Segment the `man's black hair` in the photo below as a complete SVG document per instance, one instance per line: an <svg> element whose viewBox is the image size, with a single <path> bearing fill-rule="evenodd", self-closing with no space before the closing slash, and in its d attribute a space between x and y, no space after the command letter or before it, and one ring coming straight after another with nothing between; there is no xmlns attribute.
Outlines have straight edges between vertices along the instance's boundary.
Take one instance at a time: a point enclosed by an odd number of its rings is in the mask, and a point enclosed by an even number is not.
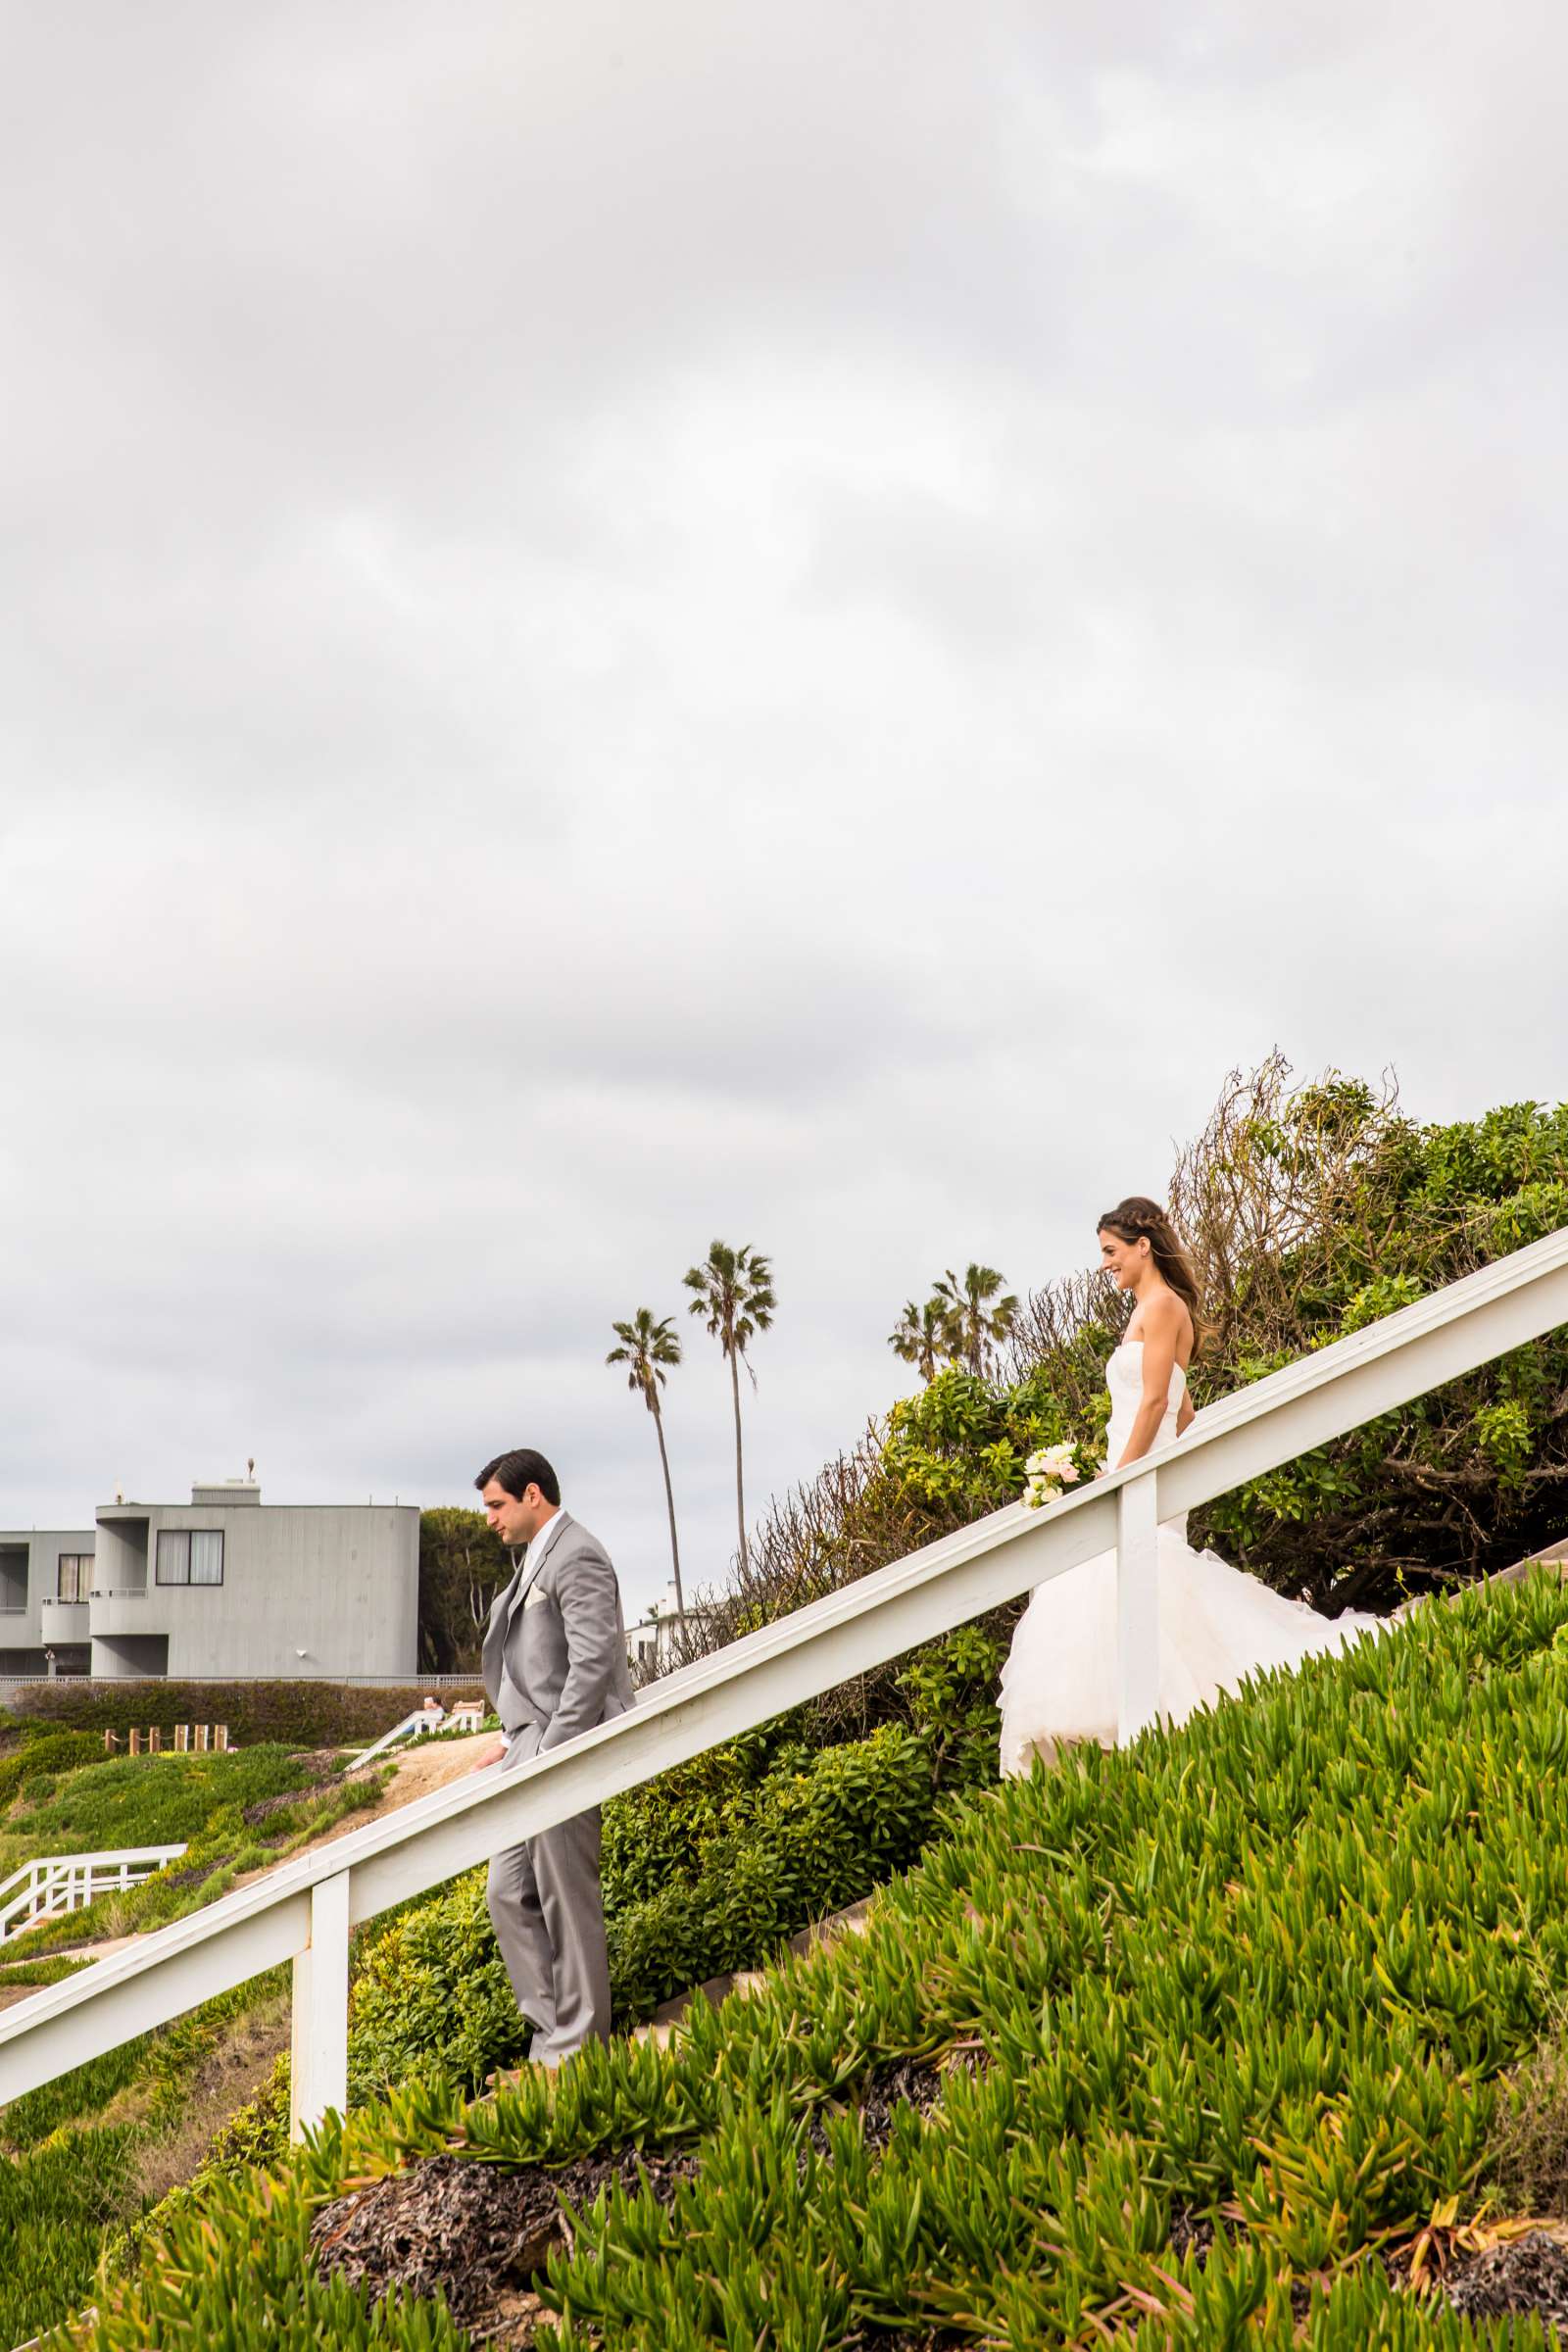
<svg viewBox="0 0 1568 2352"><path fill-rule="evenodd" d="M560 1481L550 1462L537 1449L518 1447L505 1451L486 1464L473 1483L479 1492L493 1479L514 1499L520 1499L529 1484L535 1484L551 1506L559 1506L561 1499Z"/></svg>

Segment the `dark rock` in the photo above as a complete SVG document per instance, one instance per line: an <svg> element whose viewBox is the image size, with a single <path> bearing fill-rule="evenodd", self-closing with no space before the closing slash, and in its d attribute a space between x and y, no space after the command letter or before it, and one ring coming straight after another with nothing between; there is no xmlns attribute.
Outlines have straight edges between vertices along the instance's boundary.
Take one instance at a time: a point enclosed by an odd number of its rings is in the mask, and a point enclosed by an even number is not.
<svg viewBox="0 0 1568 2352"><path fill-rule="evenodd" d="M1536 2314L1545 2323L1568 2324L1568 2249L1554 2233L1536 2230L1496 2245L1453 2268L1443 2285L1448 2305L1457 2312L1478 2316Z"/></svg>
<svg viewBox="0 0 1568 2352"><path fill-rule="evenodd" d="M249 1826L259 1826L274 1815L310 1802L330 1787L356 1784L379 1771L380 1765L339 1771L331 1762L323 1762L311 1770L308 1778L298 1787L256 1801L242 1810L241 1819Z"/></svg>
<svg viewBox="0 0 1568 2352"><path fill-rule="evenodd" d="M396 2288L428 2298L444 2294L455 2319L487 2346L527 2345L543 2307L532 2290L554 2248L570 2243L564 2202L581 2210L615 2180L635 2195L644 2176L661 2203L669 2203L679 2182L696 2175L693 2155L644 2155L627 2146L609 2156L587 2157L556 2172L535 2166L514 2173L462 2156L425 2159L336 2200L317 2214L311 2235L318 2272L342 2277L377 2301ZM906 2058L871 2069L859 2092L865 2144L875 2152L887 2145L901 2104L927 2115L939 2104L943 2083L937 2069ZM918 2329L867 2334L881 2352L933 2352L959 2339ZM829 2145L819 2118L811 2117L805 2136L821 2157Z"/></svg>
<svg viewBox="0 0 1568 2352"><path fill-rule="evenodd" d="M167 1872L160 1878L160 1885L171 1888L185 1889L200 1886L223 1865L223 1857L213 1861L188 1866L176 1871Z"/></svg>
<svg viewBox="0 0 1568 2352"><path fill-rule="evenodd" d="M860 2100L864 2140L868 2149L881 2150L891 2138L895 2112L900 2105L909 2105L925 2117L941 2102L942 2077L934 2067L909 2058L878 2065L868 2076Z"/></svg>
<svg viewBox="0 0 1568 2352"><path fill-rule="evenodd" d="M854 2339L858 2352L961 2352L972 2343L972 2339L942 2329L916 2327L890 2328L867 2327Z"/></svg>
<svg viewBox="0 0 1568 2352"><path fill-rule="evenodd" d="M1170 2221L1170 2241L1173 2252L1180 2258L1192 2253L1200 2265L1205 2260L1214 2243L1215 2233L1213 2222L1186 2206L1177 2206L1172 2211Z"/></svg>
<svg viewBox="0 0 1568 2352"><path fill-rule="evenodd" d="M318 2269L324 2277L341 2276L378 2301L395 2287L426 2298L444 2294L454 2317L482 2342L526 2344L539 2304L528 2290L554 2248L569 2239L562 2199L580 2209L615 2180L634 2194L645 2172L660 2202L668 2203L678 2182L696 2170L691 2158L647 2157L628 2147L610 2157L584 2159L556 2172L538 2166L512 2174L470 2159L449 2156L429 2158L338 2199L317 2214L311 2232Z"/></svg>

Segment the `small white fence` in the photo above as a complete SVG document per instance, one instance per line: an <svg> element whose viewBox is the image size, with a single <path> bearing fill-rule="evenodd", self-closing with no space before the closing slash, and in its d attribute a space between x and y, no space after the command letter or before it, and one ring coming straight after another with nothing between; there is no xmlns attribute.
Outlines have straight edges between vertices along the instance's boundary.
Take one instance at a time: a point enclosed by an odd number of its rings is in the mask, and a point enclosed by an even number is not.
<svg viewBox="0 0 1568 2352"><path fill-rule="evenodd" d="M1012 1504L648 1687L630 1712L507 1773L495 1765L278 1869L0 2015L0 2104L286 1960L293 1961L292 2122L297 2135L346 2100L349 1938L352 1926L787 1710L1109 1549L1117 1552L1119 1731L1125 1741L1152 1720L1157 1690L1156 1527L1568 1321L1568 1230L1561 1231L1293 1364L1200 1412L1184 1438L1038 1511Z"/></svg>
<svg viewBox="0 0 1568 2352"><path fill-rule="evenodd" d="M184 1843L158 1847L126 1849L42 1858L23 1866L0 1884L0 1946L47 1919L80 1910L103 1895L138 1885L186 1851Z"/></svg>

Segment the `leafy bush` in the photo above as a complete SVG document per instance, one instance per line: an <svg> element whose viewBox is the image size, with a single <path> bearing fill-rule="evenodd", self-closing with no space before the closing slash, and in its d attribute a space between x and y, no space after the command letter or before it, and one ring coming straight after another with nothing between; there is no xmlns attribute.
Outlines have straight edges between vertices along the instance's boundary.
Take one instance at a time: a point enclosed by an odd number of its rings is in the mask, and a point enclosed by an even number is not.
<svg viewBox="0 0 1568 2352"><path fill-rule="evenodd" d="M1190 1241L1217 1328L1195 1371L1194 1399L1200 1404L1568 1224L1568 1105L1514 1104L1446 1126L1422 1125L1402 1114L1392 1087L1379 1091L1335 1074L1296 1089L1278 1056L1249 1079L1233 1079L1201 1139L1181 1159L1171 1204ZM1405 1592L1460 1584L1527 1555L1562 1533L1562 1495L1568 1475L1568 1333L1530 1345L1209 1505L1193 1527L1282 1590L1304 1593L1318 1605L1388 1607Z"/></svg>
<svg viewBox="0 0 1568 2352"><path fill-rule="evenodd" d="M58 1731L24 1740L0 1758L0 1818L21 1792L27 1791L33 1783L44 1781L56 1773L105 1759L101 1740L88 1733Z"/></svg>
<svg viewBox="0 0 1568 2352"><path fill-rule="evenodd" d="M1191 1245L1212 1332L1191 1374L1194 1402L1202 1405L1568 1222L1568 1105L1516 1104L1446 1126L1423 1125L1402 1114L1395 1095L1332 1073L1298 1088L1277 1055L1249 1076L1232 1075L1202 1135L1180 1154L1167 1194L1173 1216ZM1529 1555L1563 1534L1568 1501L1568 1329L1530 1346L1194 1513L1191 1534L1278 1588L1328 1610L1390 1608L1407 1593L1459 1585ZM1019 1496L1027 1452L1067 1438L1097 1449L1109 1414L1104 1364L1124 1326L1129 1302L1096 1270L1031 1292L1014 1323L1003 1381L949 1368L920 1395L901 1401L812 1481L776 1499L751 1540L749 1561L686 1630L683 1655L713 1649ZM883 1667L819 1697L808 1711L808 1738L840 1740L906 1713L895 1671ZM1009 1633L1020 1603L986 1620L993 1638ZM1085 1253L1094 1246L1086 1205Z"/></svg>
<svg viewBox="0 0 1568 2352"><path fill-rule="evenodd" d="M699 2165L668 2201L617 2185L578 2214L543 2283L558 2350L871 2343L881 2330L948 2330L960 2339L1061 2347L1114 2335L1143 2352L1312 2343L1321 2352L1545 2341L1539 2328L1490 2331L1396 2290L1377 2257L1444 2216L1476 2210L1503 2077L1535 2046L1543 2007L1568 1996L1568 1931L1558 1889L1568 1808L1566 1591L1544 1577L1421 1612L1385 1636L1108 1755L1096 1748L969 1803L952 1835L878 1898L867 1936L792 1963L751 1999L696 2008L670 2050L617 2042L472 2106L452 2089L414 2082L286 2161L271 2186L237 2180L199 2216L176 2217L85 2339L104 2352L140 2344L192 2352L222 2326L234 2347L306 2340L334 2292L309 2278L309 2216L350 2182L443 2149L508 2168L563 2164L596 2149L685 2145ZM899 2106L873 2135L862 2096L880 2070L910 2058L942 2066L935 2107ZM388 2343L430 2343L444 2319L431 2305L384 2316Z"/></svg>
<svg viewBox="0 0 1568 2352"><path fill-rule="evenodd" d="M710 1977L766 1960L787 1936L863 1894L921 1850L941 1818L942 1800L929 1738L890 1725L864 1742L819 1751L773 1733L727 1744L605 1808L603 1869L613 2013L621 2028L648 2018L662 2000ZM522 2051L526 2038L489 1923L481 1871L405 1915L370 1948L352 1996L350 2043L351 2095L362 2099L421 2071L438 2070L471 2088Z"/></svg>
<svg viewBox="0 0 1568 2352"><path fill-rule="evenodd" d="M231 1739L241 1746L271 1741L312 1748L368 1744L419 1706L430 1693L426 1686L360 1686L314 1680L203 1683L164 1682L73 1684L47 1681L19 1689L13 1700L17 1715L42 1724L96 1731L100 1741L105 1728L121 1732L158 1725L169 1741L177 1723L227 1724ZM477 1676L471 1690L451 1688L436 1693L447 1707L466 1697L484 1699Z"/></svg>

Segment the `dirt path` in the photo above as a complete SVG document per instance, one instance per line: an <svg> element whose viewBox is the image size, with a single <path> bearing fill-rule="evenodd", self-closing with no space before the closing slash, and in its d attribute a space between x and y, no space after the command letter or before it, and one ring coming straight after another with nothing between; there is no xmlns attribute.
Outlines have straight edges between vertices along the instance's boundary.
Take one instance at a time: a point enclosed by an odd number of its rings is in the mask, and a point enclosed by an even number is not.
<svg viewBox="0 0 1568 2352"><path fill-rule="evenodd" d="M458 1740L416 1740L408 1751L397 1755L394 1775L376 1804L355 1812L297 1848L288 1860L312 1852L449 1785L470 1771L480 1753L494 1744L495 1733L482 1733ZM260 1869L235 1878L229 1890L249 1885L269 1874Z"/></svg>

